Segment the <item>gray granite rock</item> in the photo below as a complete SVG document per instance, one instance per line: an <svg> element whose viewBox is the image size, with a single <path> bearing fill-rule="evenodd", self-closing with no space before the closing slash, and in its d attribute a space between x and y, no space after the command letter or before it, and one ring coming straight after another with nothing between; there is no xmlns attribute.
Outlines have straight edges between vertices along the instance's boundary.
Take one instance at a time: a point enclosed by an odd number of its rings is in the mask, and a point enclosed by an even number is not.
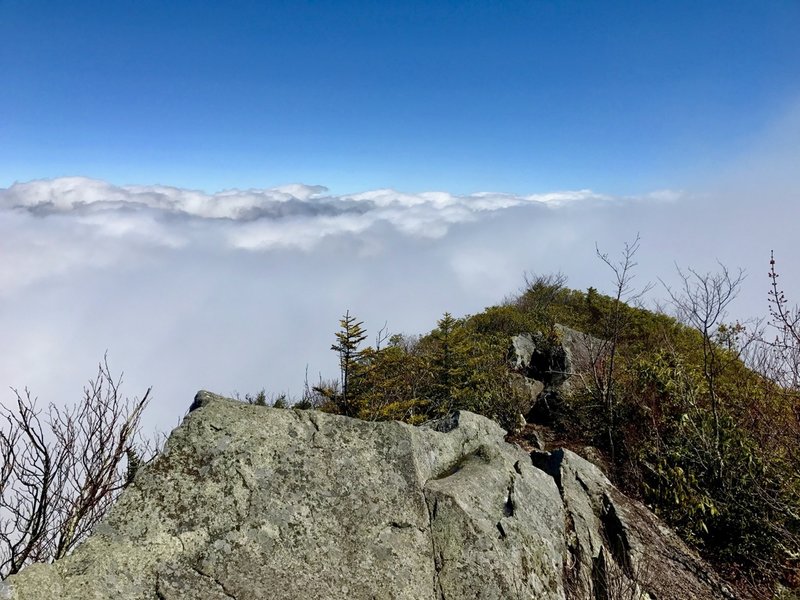
<svg viewBox="0 0 800 600"><path fill-rule="evenodd" d="M140 470L102 524L73 554L51 565L32 565L0 585L0 598L11 600L347 600L519 600L678 599L733 598L732 592L645 507L620 495L596 466L565 450L529 454L504 441L504 430L488 419L464 411L419 428L396 422L368 422L317 412L251 406L201 391L182 425L172 433L160 458Z"/></svg>
<svg viewBox="0 0 800 600"><path fill-rule="evenodd" d="M266 599L346 599L565 598L560 582L564 552L562 503L552 477L533 467L526 453L503 442L504 432L493 421L465 412L422 429L395 422L373 423L311 411L273 409L242 404L201 391L184 423L172 433L162 456L140 471L96 532L70 556L52 565L33 565L8 580L11 598L22 600L149 599L245 600Z"/></svg>
<svg viewBox="0 0 800 600"><path fill-rule="evenodd" d="M620 598L642 600L683 600L734 599L739 597L696 553L691 550L644 505L625 496L614 487L598 467L569 450L558 449L551 452L533 452L532 457L534 464L554 477L562 496L566 516L564 536L568 551L565 561L564 586L568 598L577 600L590 599L613 600Z"/></svg>
<svg viewBox="0 0 800 600"><path fill-rule="evenodd" d="M572 375L589 371L595 362L606 350L607 344L599 339L561 325L555 325L556 338L548 339L541 333L523 333L512 336L509 351L509 362L512 370L532 382L536 382L541 386L538 391L556 389L566 384Z"/></svg>

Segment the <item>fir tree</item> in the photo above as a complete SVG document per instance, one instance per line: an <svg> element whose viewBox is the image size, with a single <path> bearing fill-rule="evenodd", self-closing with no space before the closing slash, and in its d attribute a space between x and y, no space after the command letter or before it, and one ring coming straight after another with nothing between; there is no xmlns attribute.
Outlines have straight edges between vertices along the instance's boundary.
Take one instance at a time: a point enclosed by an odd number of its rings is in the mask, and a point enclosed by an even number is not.
<svg viewBox="0 0 800 600"><path fill-rule="evenodd" d="M354 370L363 354L359 349L360 344L366 339L367 334L363 327L363 323L350 315L348 310L340 321L340 330L335 334L337 342L330 347L339 354L341 381L341 399L340 406L343 413L352 416L355 412L353 388Z"/></svg>
<svg viewBox="0 0 800 600"><path fill-rule="evenodd" d="M437 323L437 329L433 331L431 336L435 342L434 353L431 360L431 366L434 377L433 390L431 394L435 412L448 413L451 407L456 388L460 385L463 373L464 351L464 338L459 321L452 316L449 312L445 312L441 319Z"/></svg>

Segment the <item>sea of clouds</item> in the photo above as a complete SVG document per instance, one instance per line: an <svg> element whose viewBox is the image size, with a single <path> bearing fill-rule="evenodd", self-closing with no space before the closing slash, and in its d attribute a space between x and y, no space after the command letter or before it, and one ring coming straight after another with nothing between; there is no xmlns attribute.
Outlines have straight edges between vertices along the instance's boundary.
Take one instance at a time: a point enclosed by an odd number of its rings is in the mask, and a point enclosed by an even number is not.
<svg viewBox="0 0 800 600"><path fill-rule="evenodd" d="M329 349L342 312L349 310L361 318L372 334L386 323L390 332L416 333L429 330L444 310L459 315L474 313L520 289L524 273L565 272L574 287L610 290L613 276L596 256L596 248L615 257L625 242L641 235L636 284L674 278L675 264L713 271L717 260L750 272L732 318L766 313L766 270L770 249L776 249L789 291L800 290L800 271L796 264L797 185L790 166L762 160L746 162L747 170L733 170L714 184L687 187L689 191L659 190L626 197L583 189L522 195L486 192L463 195L440 192L409 193L384 189L334 196L323 186L297 184L265 189L206 192L159 185L118 185L90 178L70 177L15 183L0 190L0 319L4 348L0 380L5 386L29 387L45 401L67 402L76 397L106 349L113 369L125 371L127 393L139 395L152 384L155 393L147 424L169 430L185 412L195 391L204 387L225 394L267 391L299 393L307 370L311 379L336 376L336 359ZM656 286L651 299L665 296Z"/></svg>

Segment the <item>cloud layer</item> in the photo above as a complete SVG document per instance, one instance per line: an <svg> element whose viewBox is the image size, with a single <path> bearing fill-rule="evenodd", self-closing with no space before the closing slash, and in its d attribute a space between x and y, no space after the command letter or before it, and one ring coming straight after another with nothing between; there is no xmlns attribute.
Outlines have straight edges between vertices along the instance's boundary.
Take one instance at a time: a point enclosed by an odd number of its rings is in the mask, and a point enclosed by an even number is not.
<svg viewBox="0 0 800 600"><path fill-rule="evenodd" d="M53 276L64 276L77 267L102 267L144 259L161 249L186 250L201 247L220 252L226 249L256 251L296 249L311 252L328 238L358 238L363 251L376 251L387 230L407 237L434 239L444 237L452 226L479 221L521 206L541 211L579 202L612 203L621 200L584 190L521 196L497 193L478 193L462 197L443 192L409 194L386 189L341 196L329 195L325 187L296 184L271 189L222 191L214 194L166 186L116 185L94 179L71 177L15 184L0 191L0 247L7 259L0 269L0 295ZM657 197L673 199L675 194L669 191Z"/></svg>
<svg viewBox="0 0 800 600"><path fill-rule="evenodd" d="M328 195L325 187L298 184L269 189L224 191L213 194L165 186L119 186L87 178L72 177L19 183L0 191L0 210L22 212L38 218L70 217L76 225L110 237L126 237L178 248L190 241L193 226L215 223L218 231L232 247L251 249L292 248L311 249L325 237L361 233L373 227L385 224L409 236L437 238L446 234L450 226L475 220L484 215L520 206L558 207L570 202L587 201L610 201L614 199L587 190L569 191L524 196L496 193L479 193L459 197L445 192L410 194L384 189L339 196ZM668 192L659 197L672 198L675 194Z"/></svg>
<svg viewBox="0 0 800 600"><path fill-rule="evenodd" d="M333 196L322 186L293 185L263 190L235 190L211 194L165 186L119 186L83 177L17 183L0 191L0 324L5 352L0 361L0 384L31 387L43 400L61 402L74 398L106 349L113 366L126 371L130 395L154 385L156 399L147 418L165 429L175 424L197 389L206 388L225 394L260 390L299 392L307 364L310 378L336 375L336 359L329 349L340 315L349 308L374 332L388 320L390 331L414 333L429 330L444 310L463 316L496 302L519 287L524 271L568 273L572 286L606 288L612 277L594 257L596 245L612 254L640 232L639 279L643 281L669 276L675 263L713 269L716 259L759 273L772 246L785 258L787 283L796 279L789 258L798 209L786 201L795 188L773 177L769 202L790 215L771 223L758 218L767 208L755 205L740 183L688 193L663 190L628 198L582 190L525 195L478 193L461 196L443 192L409 194L387 189ZM756 280L743 313L763 313L764 283Z"/></svg>

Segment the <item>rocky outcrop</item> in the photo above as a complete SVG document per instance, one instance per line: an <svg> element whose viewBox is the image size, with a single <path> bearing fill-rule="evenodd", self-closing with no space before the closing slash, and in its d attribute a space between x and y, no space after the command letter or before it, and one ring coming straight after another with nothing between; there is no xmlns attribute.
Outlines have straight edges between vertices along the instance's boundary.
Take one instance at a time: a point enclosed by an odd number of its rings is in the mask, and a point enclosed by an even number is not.
<svg viewBox="0 0 800 600"><path fill-rule="evenodd" d="M564 395L570 392L572 387L581 378L572 376L584 374L588 375L607 350L608 344L602 340L562 325L556 324L553 331L554 335L547 336L540 332L532 333L523 333L512 336L508 354L511 382L512 386L525 397L529 399L523 416L528 420L549 422L558 411Z"/></svg>
<svg viewBox="0 0 800 600"><path fill-rule="evenodd" d="M509 359L512 370L530 380L540 382L543 388L550 389L557 388L565 384L572 375L589 370L592 366L606 351L607 343L597 338L562 325L557 324L554 329L555 335L551 340L541 333L524 333L512 336L509 352Z"/></svg>
<svg viewBox="0 0 800 600"><path fill-rule="evenodd" d="M713 571L646 507L622 494L609 481L598 467L570 451L559 449L550 452L533 452L531 456L534 464L553 477L560 491L565 511L565 539L568 552L565 561L565 587L569 598L613 600L618 599L734 599L738 597Z"/></svg>
<svg viewBox="0 0 800 600"><path fill-rule="evenodd" d="M660 544L652 561L666 561L658 577L634 582L657 599L725 598L723 584L643 507L623 498L594 466L565 451L531 455L504 441L504 431L488 419L464 412L421 428L394 422L373 423L311 411L275 409L246 405L201 391L184 423L173 432L161 457L137 473L136 478L91 537L70 556L52 565L32 565L3 584L0 597L18 600L151 599L155 600L406 599L412 600L612 598L598 595L603 574L620 567L631 580L651 545Z"/></svg>

